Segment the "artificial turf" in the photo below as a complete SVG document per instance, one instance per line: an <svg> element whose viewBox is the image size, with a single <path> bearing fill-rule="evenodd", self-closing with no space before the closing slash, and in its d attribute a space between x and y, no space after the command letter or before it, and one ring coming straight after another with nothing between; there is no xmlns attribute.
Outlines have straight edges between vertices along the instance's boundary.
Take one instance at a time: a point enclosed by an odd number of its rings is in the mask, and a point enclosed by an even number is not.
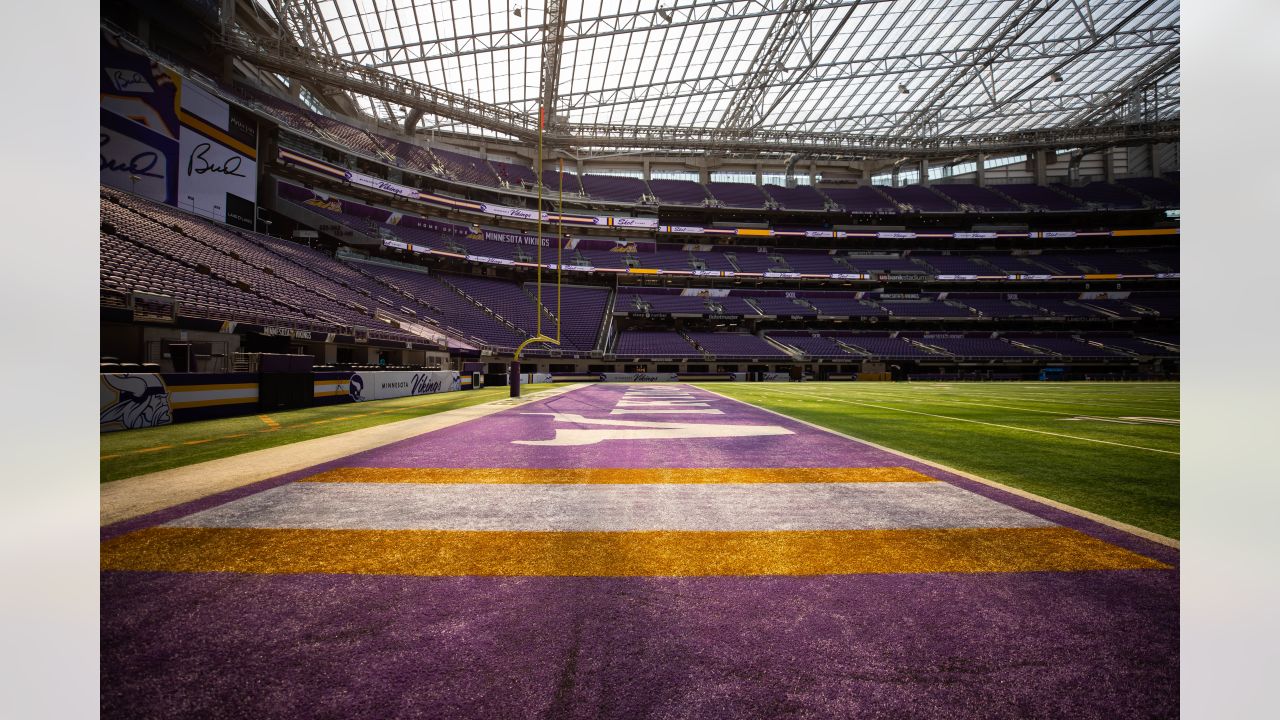
<svg viewBox="0 0 1280 720"><path fill-rule="evenodd" d="M472 391L416 396L351 404L342 404L265 414L188 423L103 434L100 439L100 481L104 483L129 477L418 417L506 398L508 387L492 387ZM551 385L524 385L525 393L548 389Z"/></svg>
<svg viewBox="0 0 1280 720"><path fill-rule="evenodd" d="M1174 538L1179 535L1179 426L1179 396L1178 383L984 383L980 384L815 382L799 384L713 384L704 387L759 406Z"/></svg>

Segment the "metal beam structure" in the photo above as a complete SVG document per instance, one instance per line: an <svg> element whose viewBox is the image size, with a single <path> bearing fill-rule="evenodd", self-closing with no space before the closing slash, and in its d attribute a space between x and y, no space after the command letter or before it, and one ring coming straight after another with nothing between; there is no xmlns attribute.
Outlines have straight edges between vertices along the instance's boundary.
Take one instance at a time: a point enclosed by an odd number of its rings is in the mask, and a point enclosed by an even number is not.
<svg viewBox="0 0 1280 720"><path fill-rule="evenodd" d="M255 0L267 4L283 30L264 35L258 27L224 27L222 47L246 63L355 98L362 113L411 128L434 127L479 138L531 142L537 135L537 107L549 111L545 147L566 150L778 156L799 152L817 158L916 157L1169 141L1178 135L1180 22L1177 0L1019 0L1002 3L958 3L940 0L664 0L655 8L615 10L603 0L550 0L539 7L488 0Z"/></svg>
<svg viewBox="0 0 1280 720"><path fill-rule="evenodd" d="M767 110L764 105L766 95L772 87L784 83L793 72L785 64L794 49L802 40L809 29L816 3L810 0L786 0L779 12L774 18L765 40L759 48L744 78L736 87L729 105L730 109L719 124L721 129L731 129L757 127L767 119ZM809 51L808 56L816 62L817 56Z"/></svg>
<svg viewBox="0 0 1280 720"><path fill-rule="evenodd" d="M546 116L547 126L554 130L561 129L560 117L557 108L563 40L566 20L567 6L565 0L547 0L545 9L540 88L540 109Z"/></svg>

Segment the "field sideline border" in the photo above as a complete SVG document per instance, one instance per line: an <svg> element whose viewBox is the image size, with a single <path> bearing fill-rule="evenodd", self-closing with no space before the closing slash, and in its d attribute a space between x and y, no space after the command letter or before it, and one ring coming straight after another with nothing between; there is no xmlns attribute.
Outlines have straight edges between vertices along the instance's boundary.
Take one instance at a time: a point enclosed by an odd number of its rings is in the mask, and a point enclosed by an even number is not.
<svg viewBox="0 0 1280 720"><path fill-rule="evenodd" d="M877 448L964 478L1053 508L1180 551L1180 545L1178 540L1126 523L1116 520L989 479L857 437L737 398L709 389L703 385L697 385L698 388L729 400L742 403L832 434Z"/></svg>
<svg viewBox="0 0 1280 720"><path fill-rule="evenodd" d="M240 488L326 462L497 413L509 408L558 396L588 386L582 382L538 391L517 399L505 398L408 419L239 454L112 481L100 486L100 527L104 527Z"/></svg>

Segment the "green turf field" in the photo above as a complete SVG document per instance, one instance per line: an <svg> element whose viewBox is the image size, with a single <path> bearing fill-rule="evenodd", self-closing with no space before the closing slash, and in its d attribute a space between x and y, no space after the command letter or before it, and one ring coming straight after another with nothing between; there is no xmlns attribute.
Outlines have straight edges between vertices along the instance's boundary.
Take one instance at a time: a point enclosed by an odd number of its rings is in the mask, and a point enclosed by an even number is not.
<svg viewBox="0 0 1280 720"><path fill-rule="evenodd" d="M1179 535L1179 387L1177 383L812 383L707 384L702 387L757 405L1174 538Z"/></svg>
<svg viewBox="0 0 1280 720"><path fill-rule="evenodd" d="M254 416L230 418L103 434L100 443L100 481L105 482L311 439L422 416L505 398L510 394L506 386L471 391L418 396L350 404L341 404ZM525 385L523 394L549 389L552 385Z"/></svg>

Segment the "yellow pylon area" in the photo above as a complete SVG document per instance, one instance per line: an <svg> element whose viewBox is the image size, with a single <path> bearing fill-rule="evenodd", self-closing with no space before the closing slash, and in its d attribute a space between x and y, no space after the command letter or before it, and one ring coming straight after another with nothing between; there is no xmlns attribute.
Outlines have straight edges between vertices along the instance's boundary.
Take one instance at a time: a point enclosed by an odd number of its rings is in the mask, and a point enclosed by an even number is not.
<svg viewBox="0 0 1280 720"><path fill-rule="evenodd" d="M537 221L536 250L537 256L536 265L536 331L534 336L523 341L516 350L513 360L518 363L525 347L532 343L543 342L554 345L561 345L561 293L563 238L563 158L557 159L558 171L557 235L555 338L545 335L542 330L542 312L544 308L542 300L542 282L543 192L543 132L545 121L545 108L539 108L539 115L537 163L536 161L537 187Z"/></svg>

